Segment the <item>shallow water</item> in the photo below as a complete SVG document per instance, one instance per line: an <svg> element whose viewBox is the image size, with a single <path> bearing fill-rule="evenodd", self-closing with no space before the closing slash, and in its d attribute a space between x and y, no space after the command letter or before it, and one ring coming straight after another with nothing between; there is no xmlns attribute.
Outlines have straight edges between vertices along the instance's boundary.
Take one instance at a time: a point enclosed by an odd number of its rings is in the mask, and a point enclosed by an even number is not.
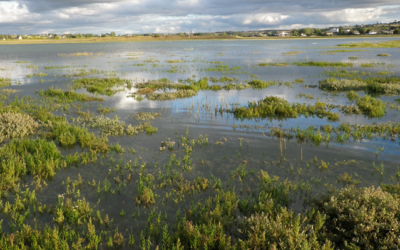
<svg viewBox="0 0 400 250"><path fill-rule="evenodd" d="M109 137L110 144L118 143L125 149L134 148L138 153L114 154L115 162L108 156L104 159L99 159L96 163L60 171L52 181L38 195L40 201L45 204L57 203L57 195L63 193L66 188L60 184L69 177L73 180L80 174L85 182L94 180L98 182L110 177L108 169L112 170L111 178L119 175L113 170L120 159L126 162L141 158L146 164L146 171L157 176L158 167L167 164L172 153L183 158L180 146L176 144L174 152L159 152L160 142L169 139L178 143L177 136L184 135L188 127L191 139L208 134L209 146L195 146L192 155L193 172L183 172L186 178L192 180L199 176L208 178L212 175L221 178L224 188L227 184L232 170L247 161L247 170L266 171L271 175L279 176L281 181L286 179L296 182L318 178L320 183L313 186L312 195L325 191L323 184L330 184L341 187L337 181L338 175L345 173L357 175L361 182L360 186L368 186L391 182L391 176L395 174L400 163L400 146L398 137L393 141L383 138L339 143L334 140L316 145L312 143L298 143L296 139L283 141L267 134L272 127L278 127L283 129L317 127L329 124L336 127L343 122L354 124L365 124L390 122L400 122L397 109L389 109L385 117L369 119L363 115L353 116L341 114L339 122L331 122L324 118L302 117L295 119L278 120L274 119L238 120L231 114L214 112L214 106L246 105L250 101L257 101L271 95L281 97L291 102L314 103L318 100L333 104L349 104L345 93L332 94L316 88L304 88L305 85L316 85L320 80L330 78L323 73L334 68L289 66L285 67L259 67L258 63L281 62L288 63L306 61L353 62L356 66L345 69L375 73L388 70L392 76L400 76L400 50L395 48L361 49L365 51L328 54L322 52L333 50L335 45L342 43L360 42L357 39L308 40L204 41L72 44L20 45L0 45L0 77L11 78L15 85L9 87L21 91L15 95L39 97L35 91L52 87L65 89L72 84L78 69L96 69L100 71L85 77L103 77L114 76L139 82L164 78L174 81L181 79L223 76L236 77L235 82L247 82L253 79L270 80L286 82L301 78L305 81L300 84L273 86L261 90L201 91L196 97L169 101L150 101L145 99L140 102L127 95L136 89L127 89L110 97L105 97L105 102L81 104L83 111L88 110L95 112L98 106L116 108L115 112L105 115L112 118L116 115L128 124L135 125L141 123L128 116L144 111L161 113L160 117L153 121L152 125L158 128L158 133L151 135L141 134L131 137ZM97 208L114 219L113 228L141 230L151 209L166 212L172 221L178 207L183 211L191 205L203 200L216 191L209 189L193 196L188 195L179 202L164 199L165 193L172 191L173 187L155 188L156 204L148 208L136 204L133 198L137 193L138 167L130 184L121 187L120 193L106 195L97 193L95 188L84 186L80 195L93 204L101 200ZM231 183L237 191L243 189L242 197L248 194L245 190L256 188L256 175L249 175L245 181ZM330 164L329 169L323 171L307 163L315 157ZM214 61L236 68L224 72L206 71L215 67ZM378 67L362 68L359 64L368 62L386 63ZM263 130L240 128L232 128L239 125L264 126ZM297 201L291 207L297 212L303 211L302 201ZM378 96L382 101L392 102L399 96ZM70 149L60 149L64 155L82 150L78 147ZM313 94L314 99L297 98L298 93ZM384 165L384 175L373 169L373 161L377 166ZM45 71L49 76L40 77L26 76ZM283 55L289 51L304 51L297 55ZM43 215L43 222L51 223L51 216ZM367 41L379 42L391 39L372 38ZM126 219L119 219L119 213L124 208ZM377 57L378 53L390 53L391 57ZM344 161L355 160L355 164L345 165L340 163ZM132 220L131 214L139 211L141 215ZM167 60L182 60L184 63L168 63ZM220 145L215 144L223 137L228 139ZM358 56L357 60L350 60L348 56ZM74 53L89 53L79 57ZM72 111L67 117L77 117ZM243 138L241 147L237 138ZM44 69L53 65L55 69ZM87 93L83 89L76 92ZM114 190L116 185L111 180ZM366 93L359 92L361 97Z"/></svg>

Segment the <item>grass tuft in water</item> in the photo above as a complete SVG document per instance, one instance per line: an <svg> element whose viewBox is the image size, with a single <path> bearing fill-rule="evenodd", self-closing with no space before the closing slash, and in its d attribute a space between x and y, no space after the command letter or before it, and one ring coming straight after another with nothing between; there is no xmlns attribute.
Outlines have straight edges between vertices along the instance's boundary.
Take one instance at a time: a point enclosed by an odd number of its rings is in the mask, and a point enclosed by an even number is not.
<svg viewBox="0 0 400 250"><path fill-rule="evenodd" d="M95 97L90 96L83 93L77 93L73 91L67 90L69 91L58 89L54 89L52 86L50 89L46 90L40 90L39 93L40 96L54 97L56 98L55 100L60 102L64 102L64 101L68 102L79 101L83 102L92 101L104 101L104 99L103 98Z"/></svg>
<svg viewBox="0 0 400 250"><path fill-rule="evenodd" d="M298 62L292 63L293 65L300 66L306 66L323 67L352 67L353 63L334 62L319 62L311 61L309 62Z"/></svg>
<svg viewBox="0 0 400 250"><path fill-rule="evenodd" d="M131 81L118 78L81 78L83 79L78 79L74 80L73 84L73 88L76 89L82 88L86 88L88 92L103 95L111 96L115 94L117 92L122 90L126 87L131 85Z"/></svg>

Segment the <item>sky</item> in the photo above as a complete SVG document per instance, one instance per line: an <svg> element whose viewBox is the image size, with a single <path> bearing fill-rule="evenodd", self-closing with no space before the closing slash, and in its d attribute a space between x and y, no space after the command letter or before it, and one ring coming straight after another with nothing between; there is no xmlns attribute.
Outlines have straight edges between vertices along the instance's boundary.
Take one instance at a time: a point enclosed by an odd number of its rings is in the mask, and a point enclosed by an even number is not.
<svg viewBox="0 0 400 250"><path fill-rule="evenodd" d="M319 28L360 24L369 24L394 21L400 21L400 0L256 0L114 0L0 0L0 34L81 33L92 33L97 34L115 32L119 34L160 33L231 31L241 31L271 29L297 29L309 27Z"/></svg>

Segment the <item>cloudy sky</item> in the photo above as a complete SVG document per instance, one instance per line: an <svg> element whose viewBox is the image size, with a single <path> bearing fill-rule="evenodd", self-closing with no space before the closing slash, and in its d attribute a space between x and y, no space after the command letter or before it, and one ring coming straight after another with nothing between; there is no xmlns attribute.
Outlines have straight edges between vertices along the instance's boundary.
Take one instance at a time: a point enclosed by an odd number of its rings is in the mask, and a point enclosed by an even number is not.
<svg viewBox="0 0 400 250"><path fill-rule="evenodd" d="M257 0L99 0L0 0L0 34L73 33L108 33L114 30L117 34L136 33L171 33L193 31L198 32L240 30L279 29L338 26L349 24L365 24L400 20L400 0Z"/></svg>

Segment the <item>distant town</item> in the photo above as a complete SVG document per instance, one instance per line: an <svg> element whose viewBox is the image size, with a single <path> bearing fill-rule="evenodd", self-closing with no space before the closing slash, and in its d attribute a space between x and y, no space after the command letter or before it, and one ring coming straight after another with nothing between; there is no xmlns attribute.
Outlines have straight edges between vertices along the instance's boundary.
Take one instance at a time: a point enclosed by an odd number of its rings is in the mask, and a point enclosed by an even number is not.
<svg viewBox="0 0 400 250"><path fill-rule="evenodd" d="M159 37L164 36L225 36L248 37L265 37L269 36L292 37L332 36L349 35L387 35L400 34L400 21L394 20L393 22L385 23L365 24L350 26L345 26L321 28L311 28L309 27L300 29L282 30L268 30L246 31L231 31L209 32L197 32L191 31L179 33L162 33L128 34L117 34L113 32L101 34L87 33L65 34L50 33L34 34L0 34L0 40L15 39L19 40L26 39L67 39L82 38L105 37L124 37L147 36Z"/></svg>

